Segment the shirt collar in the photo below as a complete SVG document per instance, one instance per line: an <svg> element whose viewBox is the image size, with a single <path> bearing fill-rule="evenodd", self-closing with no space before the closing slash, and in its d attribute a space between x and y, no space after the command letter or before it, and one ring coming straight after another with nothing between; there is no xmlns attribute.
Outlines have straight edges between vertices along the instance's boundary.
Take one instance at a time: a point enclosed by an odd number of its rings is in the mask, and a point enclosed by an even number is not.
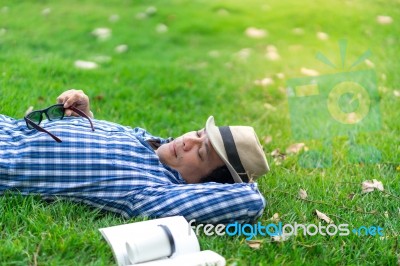
<svg viewBox="0 0 400 266"><path fill-rule="evenodd" d="M186 181L184 180L179 172L165 164L160 162L160 164L169 172L169 176L170 176L175 180L170 180L173 182L179 184L186 184ZM148 149L153 153L155 154L155 151L151 145L145 139L138 137L139 141ZM170 141L170 139L167 139L166 143Z"/></svg>

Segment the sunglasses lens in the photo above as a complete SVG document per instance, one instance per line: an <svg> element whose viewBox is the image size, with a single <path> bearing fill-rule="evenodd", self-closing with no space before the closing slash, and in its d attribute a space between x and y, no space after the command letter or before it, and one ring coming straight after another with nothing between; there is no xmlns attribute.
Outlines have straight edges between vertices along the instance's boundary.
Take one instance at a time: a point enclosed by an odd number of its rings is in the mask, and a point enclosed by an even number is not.
<svg viewBox="0 0 400 266"><path fill-rule="evenodd" d="M47 111L48 118L51 120L54 119L59 119L63 118L64 114L64 110L63 106L54 106L50 108Z"/></svg>
<svg viewBox="0 0 400 266"><path fill-rule="evenodd" d="M33 112L27 115L28 120L29 119L33 122L37 124L40 124L42 116L42 113L40 112ZM28 122L28 128L32 129L32 127Z"/></svg>

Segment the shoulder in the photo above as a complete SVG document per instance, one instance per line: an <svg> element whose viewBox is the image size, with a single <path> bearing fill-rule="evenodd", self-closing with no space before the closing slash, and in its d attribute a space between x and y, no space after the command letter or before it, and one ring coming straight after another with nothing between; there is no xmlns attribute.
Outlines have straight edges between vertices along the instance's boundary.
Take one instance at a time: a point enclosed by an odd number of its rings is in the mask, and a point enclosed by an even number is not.
<svg viewBox="0 0 400 266"><path fill-rule="evenodd" d="M138 127L137 127L133 129L134 132L137 136L142 138L147 141L151 140L157 142L161 144L164 144L169 142L174 139L170 137L166 138L154 135L150 133L146 130L142 128Z"/></svg>

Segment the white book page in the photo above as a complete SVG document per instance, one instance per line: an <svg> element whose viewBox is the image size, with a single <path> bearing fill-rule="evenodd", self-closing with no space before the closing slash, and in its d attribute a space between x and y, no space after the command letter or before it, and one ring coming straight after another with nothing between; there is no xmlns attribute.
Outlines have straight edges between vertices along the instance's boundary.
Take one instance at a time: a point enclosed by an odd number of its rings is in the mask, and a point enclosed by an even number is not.
<svg viewBox="0 0 400 266"><path fill-rule="evenodd" d="M137 264L137 266L225 266L226 262L225 258L220 255L219 254L209 250L192 253L180 255L180 256L168 259L158 260Z"/></svg>
<svg viewBox="0 0 400 266"><path fill-rule="evenodd" d="M197 238L193 230L190 228L188 223L183 216L175 216L173 217L163 218L140 222L120 225L99 229L99 230L110 246L112 250L117 263L120 266L125 266L131 264L128 257L126 247L126 242L140 235L142 236L147 231L154 229L154 227L162 224L167 226L171 232L175 243L175 253L170 257L173 258L185 254L199 252L200 248Z"/></svg>

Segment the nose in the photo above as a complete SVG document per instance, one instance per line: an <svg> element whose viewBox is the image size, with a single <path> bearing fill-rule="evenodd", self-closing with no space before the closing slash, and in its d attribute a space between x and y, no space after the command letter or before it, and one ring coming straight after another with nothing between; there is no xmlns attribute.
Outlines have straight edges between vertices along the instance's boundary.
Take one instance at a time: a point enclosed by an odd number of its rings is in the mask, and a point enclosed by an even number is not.
<svg viewBox="0 0 400 266"><path fill-rule="evenodd" d="M183 150L186 151L190 151L193 147L198 146L199 146L202 144L203 138L201 138L196 135L187 135L183 137Z"/></svg>

